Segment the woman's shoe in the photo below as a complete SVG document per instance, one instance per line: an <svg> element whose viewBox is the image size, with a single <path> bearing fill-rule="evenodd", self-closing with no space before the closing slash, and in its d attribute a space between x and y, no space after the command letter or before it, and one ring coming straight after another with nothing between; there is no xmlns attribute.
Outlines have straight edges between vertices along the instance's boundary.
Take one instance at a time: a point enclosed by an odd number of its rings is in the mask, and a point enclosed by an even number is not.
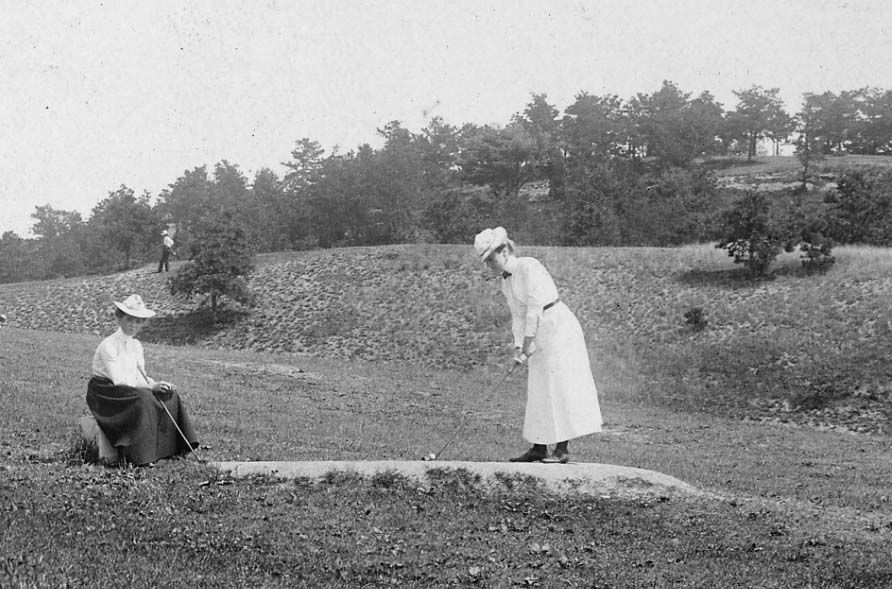
<svg viewBox="0 0 892 589"><path fill-rule="evenodd" d="M551 454L552 455L542 459L541 462L546 463L557 463L564 464L569 462L569 453L560 450L556 450Z"/></svg>
<svg viewBox="0 0 892 589"><path fill-rule="evenodd" d="M520 456L508 459L511 462L542 462L546 457L545 453L536 452L531 449L526 452Z"/></svg>

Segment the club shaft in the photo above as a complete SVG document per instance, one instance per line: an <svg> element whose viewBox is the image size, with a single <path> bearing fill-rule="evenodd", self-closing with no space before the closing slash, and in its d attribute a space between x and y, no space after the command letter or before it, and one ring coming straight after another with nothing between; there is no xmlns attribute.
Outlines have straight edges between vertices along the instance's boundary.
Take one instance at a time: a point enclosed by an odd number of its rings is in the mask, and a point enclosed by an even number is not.
<svg viewBox="0 0 892 589"><path fill-rule="evenodd" d="M187 448L189 448L192 453L194 453L197 460L202 461L197 449L193 447L191 443L184 434L173 416L164 402L160 399L156 397L156 399L162 407L182 439L185 443ZM144 370L140 367L139 369L148 384L149 379Z"/></svg>
<svg viewBox="0 0 892 589"><path fill-rule="evenodd" d="M464 428L464 423L461 423L435 456L439 459L443 451L456 439L458 435ZM515 367L513 367L508 371L491 387L487 393L487 397L491 396L507 379L514 371Z"/></svg>

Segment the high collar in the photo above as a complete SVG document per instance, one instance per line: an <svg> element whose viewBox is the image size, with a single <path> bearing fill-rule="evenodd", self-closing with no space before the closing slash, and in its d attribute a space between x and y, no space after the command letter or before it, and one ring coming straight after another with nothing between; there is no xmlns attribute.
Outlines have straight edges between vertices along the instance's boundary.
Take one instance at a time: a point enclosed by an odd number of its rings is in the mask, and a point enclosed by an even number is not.
<svg viewBox="0 0 892 589"><path fill-rule="evenodd" d="M515 256L511 255L505 262L503 270L503 277L505 277L506 272L509 276L514 273L515 273L519 265L519 261Z"/></svg>
<svg viewBox="0 0 892 589"><path fill-rule="evenodd" d="M121 327L119 326L115 334L118 337L126 342L133 341L134 337L125 333Z"/></svg>

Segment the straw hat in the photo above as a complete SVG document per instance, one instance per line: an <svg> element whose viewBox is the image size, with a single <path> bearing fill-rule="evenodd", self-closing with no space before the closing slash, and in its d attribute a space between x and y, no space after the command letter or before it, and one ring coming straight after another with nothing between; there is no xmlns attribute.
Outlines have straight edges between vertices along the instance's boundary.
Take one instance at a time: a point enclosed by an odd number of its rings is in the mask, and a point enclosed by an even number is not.
<svg viewBox="0 0 892 589"><path fill-rule="evenodd" d="M122 302L113 301L114 305L124 313L133 317L142 318L149 318L155 316L155 312L148 309L145 305L140 295L136 294L131 294Z"/></svg>
<svg viewBox="0 0 892 589"><path fill-rule="evenodd" d="M494 229L485 229L476 235L474 245L475 250L481 261L485 261L492 253L496 249L501 246L510 243L506 231L503 227L497 227Z"/></svg>

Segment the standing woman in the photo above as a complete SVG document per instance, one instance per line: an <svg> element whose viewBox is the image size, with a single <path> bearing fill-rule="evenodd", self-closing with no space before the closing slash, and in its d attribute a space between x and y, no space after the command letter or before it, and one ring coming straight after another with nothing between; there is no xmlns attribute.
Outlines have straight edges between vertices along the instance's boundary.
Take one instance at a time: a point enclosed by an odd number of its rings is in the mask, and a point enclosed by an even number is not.
<svg viewBox="0 0 892 589"><path fill-rule="evenodd" d="M91 378L88 384L86 401L99 427L116 449L120 460L137 465L153 463L159 459L188 453L199 445L190 420L173 385L147 377L142 345L135 337L148 319L156 314L147 308L139 295L133 293L122 302L114 301L118 329L99 344L93 356Z"/></svg>
<svg viewBox="0 0 892 589"><path fill-rule="evenodd" d="M484 229L476 236L474 245L477 255L495 274L502 277L502 290L511 313L515 364L528 364L528 385L523 437L534 446L511 462L535 462L564 463L569 461L568 440L601 431L602 419L582 328L573 312L560 300L556 287L549 273L539 261L530 257L516 257L513 242L509 240L505 228ZM551 455L547 453L549 443L556 445Z"/></svg>

